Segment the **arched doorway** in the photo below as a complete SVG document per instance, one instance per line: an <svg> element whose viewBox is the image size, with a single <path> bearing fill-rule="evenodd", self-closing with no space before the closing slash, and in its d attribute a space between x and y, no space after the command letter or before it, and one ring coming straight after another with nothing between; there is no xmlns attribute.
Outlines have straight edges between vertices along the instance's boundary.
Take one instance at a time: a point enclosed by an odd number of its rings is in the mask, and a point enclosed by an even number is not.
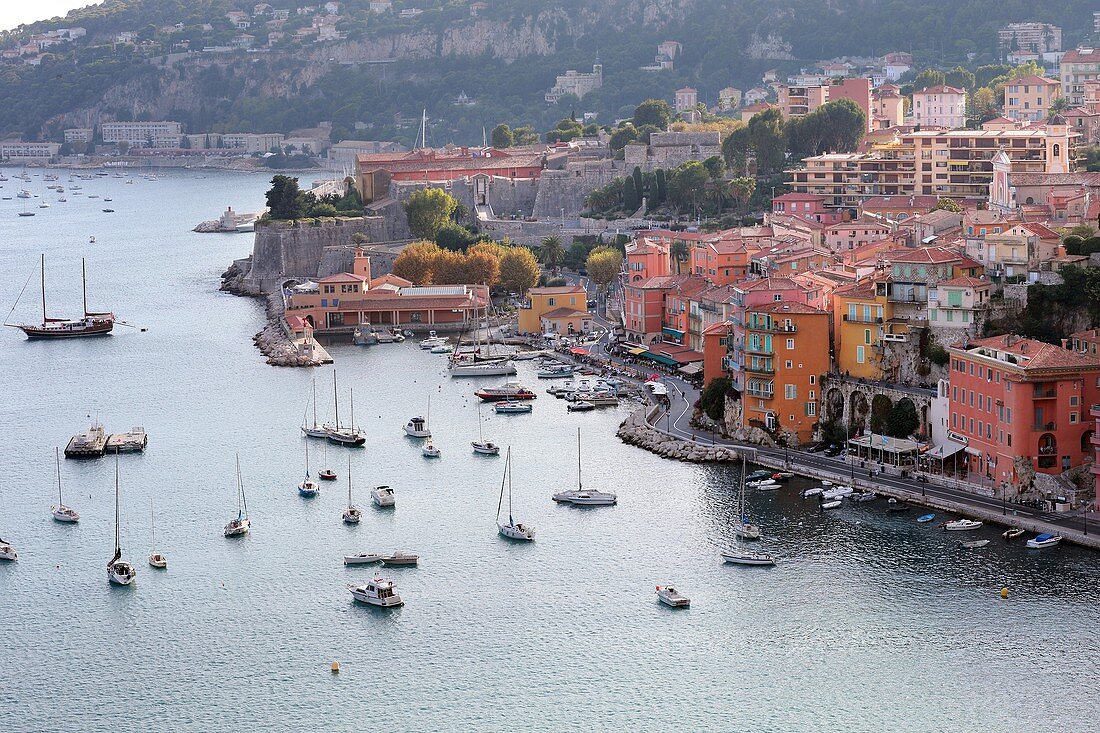
<svg viewBox="0 0 1100 733"><path fill-rule="evenodd" d="M825 412L827 420L833 422L842 422L844 417L844 405L845 401L842 391L836 388L832 388L827 391L825 404L826 408Z"/></svg>
<svg viewBox="0 0 1100 733"><path fill-rule="evenodd" d="M850 426L854 429L862 429L865 425L867 416L870 410L870 406L868 401L866 395L858 391L854 391L850 398L849 420Z"/></svg>

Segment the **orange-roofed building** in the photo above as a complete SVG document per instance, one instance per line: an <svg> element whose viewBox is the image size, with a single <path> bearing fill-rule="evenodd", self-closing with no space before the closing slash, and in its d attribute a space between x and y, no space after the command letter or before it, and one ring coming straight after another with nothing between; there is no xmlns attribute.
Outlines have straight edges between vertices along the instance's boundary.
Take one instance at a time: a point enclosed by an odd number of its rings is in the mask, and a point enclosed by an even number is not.
<svg viewBox="0 0 1100 733"><path fill-rule="evenodd" d="M578 285L565 285L567 286L544 287L531 288L528 292L528 302L520 307L517 328L519 333L528 334L536 334L541 333L542 324L541 319L547 313L563 307L567 307L576 310L585 310L587 306L587 292L585 288Z"/></svg>
<svg viewBox="0 0 1100 733"><path fill-rule="evenodd" d="M631 283L644 281L654 277L666 276L670 274L670 242L654 237L639 237L626 245L625 252L626 282Z"/></svg>
<svg viewBox="0 0 1100 733"><path fill-rule="evenodd" d="M741 427L758 426L777 430L794 438L800 445L812 441L818 422L818 408L821 379L830 369L829 316L827 312L802 303L775 302L747 309L745 322L744 369L746 381L742 398Z"/></svg>
<svg viewBox="0 0 1100 733"><path fill-rule="evenodd" d="M1093 459L1094 423L1089 414L1090 406L1100 402L1100 357L1013 335L1003 335L962 343L950 347L949 389L950 439L964 444L972 480L991 480L999 491L1011 496L1028 486L1031 473L1059 474Z"/></svg>

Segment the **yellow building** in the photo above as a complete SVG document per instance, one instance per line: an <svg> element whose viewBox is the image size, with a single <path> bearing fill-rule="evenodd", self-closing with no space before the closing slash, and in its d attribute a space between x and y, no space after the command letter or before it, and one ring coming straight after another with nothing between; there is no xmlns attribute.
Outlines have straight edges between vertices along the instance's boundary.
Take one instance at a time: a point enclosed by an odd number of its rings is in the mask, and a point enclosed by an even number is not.
<svg viewBox="0 0 1100 733"><path fill-rule="evenodd" d="M904 322L894 321L893 305L889 298L873 280L867 279L836 289L832 295L834 335L834 359L839 372L853 377L878 380L883 378L883 353L885 341L905 341L908 337L908 326Z"/></svg>
<svg viewBox="0 0 1100 733"><path fill-rule="evenodd" d="M560 308L568 308L582 311L587 309L587 291L581 286L532 287L528 292L528 303L522 306L519 312L518 323L518 333L537 334L542 332L541 318L545 315Z"/></svg>
<svg viewBox="0 0 1100 733"><path fill-rule="evenodd" d="M566 306L555 309L544 314L540 319L543 333L553 333L563 335L586 334L591 330L593 322L592 314L585 310L580 310Z"/></svg>

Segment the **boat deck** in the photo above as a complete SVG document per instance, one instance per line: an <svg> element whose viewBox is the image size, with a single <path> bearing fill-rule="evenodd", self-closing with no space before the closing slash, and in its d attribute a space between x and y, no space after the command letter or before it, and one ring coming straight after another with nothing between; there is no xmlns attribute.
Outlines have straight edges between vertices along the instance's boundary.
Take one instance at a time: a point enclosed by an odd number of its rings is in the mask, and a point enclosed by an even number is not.
<svg viewBox="0 0 1100 733"><path fill-rule="evenodd" d="M90 458L103 456L106 450L108 436L103 433L91 440L86 440L83 432L72 437L64 450L65 458Z"/></svg>
<svg viewBox="0 0 1100 733"><path fill-rule="evenodd" d="M128 432L110 435L106 441L105 452L112 453L143 452L147 445L148 437L143 428L139 427L134 427Z"/></svg>

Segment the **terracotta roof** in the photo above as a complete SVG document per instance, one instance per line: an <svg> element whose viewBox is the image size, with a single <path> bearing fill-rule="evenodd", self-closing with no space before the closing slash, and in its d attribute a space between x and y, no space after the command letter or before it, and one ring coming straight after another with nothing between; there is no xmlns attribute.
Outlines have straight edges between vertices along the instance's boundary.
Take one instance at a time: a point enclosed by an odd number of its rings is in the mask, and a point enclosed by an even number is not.
<svg viewBox="0 0 1100 733"><path fill-rule="evenodd" d="M413 282L391 273L386 274L370 280L370 287L373 288L385 285L392 285L400 287L410 287L414 285Z"/></svg>
<svg viewBox="0 0 1100 733"><path fill-rule="evenodd" d="M369 291L356 300L341 299L338 309L344 311L360 309L367 310L387 309L392 310L426 310L435 309L439 310L473 306L476 299L469 295L459 296L404 296L388 291Z"/></svg>
<svg viewBox="0 0 1100 733"><path fill-rule="evenodd" d="M1060 82L1052 79L1035 75L1028 75L1026 76L1010 79L1005 84L1012 85L1018 84L1027 85L1060 85Z"/></svg>
<svg viewBox="0 0 1100 733"><path fill-rule="evenodd" d="M551 319L570 318L577 316L591 317L590 313L573 308L567 307L560 307L546 313L542 314L541 318Z"/></svg>
<svg viewBox="0 0 1100 733"><path fill-rule="evenodd" d="M324 278L323 278L318 281L319 283L352 282L367 283L369 279L364 276L352 273L337 273Z"/></svg>
<svg viewBox="0 0 1100 733"><path fill-rule="evenodd" d="M732 324L728 322L719 322L708 327L703 331L703 335L711 335L716 334L723 335L727 334Z"/></svg>
<svg viewBox="0 0 1100 733"><path fill-rule="evenodd" d="M883 230L889 234L891 228L886 224L874 221L864 220L853 220L846 222L841 222L827 226L825 231L856 229L866 229L870 228Z"/></svg>
<svg viewBox="0 0 1100 733"><path fill-rule="evenodd" d="M833 293L834 297L841 297L854 299L867 300L874 299L877 294L876 284L873 280L867 279L863 279L837 288Z"/></svg>
<svg viewBox="0 0 1100 733"><path fill-rule="evenodd" d="M751 312L759 312L773 314L826 314L826 311L803 303L795 302L775 302L747 309Z"/></svg>
<svg viewBox="0 0 1100 733"><path fill-rule="evenodd" d="M1083 340L1095 340L1100 339L1100 328L1095 328L1078 332L1070 334L1069 338Z"/></svg>
<svg viewBox="0 0 1100 733"><path fill-rule="evenodd" d="M992 348L1023 358L1024 363L1017 365L1025 371L1048 369L1079 369L1086 368L1093 369L1100 368L1100 357L1076 352L1050 344L1009 334L972 341L964 347L966 351L971 352L980 347Z"/></svg>
<svg viewBox="0 0 1100 733"><path fill-rule="evenodd" d="M962 276L938 283L940 287L970 287L974 288L992 285L989 281L977 278L966 276Z"/></svg>
<svg viewBox="0 0 1100 733"><path fill-rule="evenodd" d="M1022 226L1038 236L1042 239L1060 239L1059 234L1043 224L1039 223L1024 223Z"/></svg>
<svg viewBox="0 0 1100 733"><path fill-rule="evenodd" d="M1015 186L1048 185L1083 185L1091 187L1100 187L1100 173L1078 172L1074 173L1010 173L1011 184Z"/></svg>
<svg viewBox="0 0 1100 733"><path fill-rule="evenodd" d="M1072 63L1095 63L1100 62L1100 48L1089 48L1087 49L1074 49L1066 52L1061 59L1061 64Z"/></svg>
<svg viewBox="0 0 1100 733"><path fill-rule="evenodd" d="M761 290L769 291L776 290L800 289L801 285L788 277L766 277L749 280L743 280L733 285L743 292L749 292Z"/></svg>
<svg viewBox="0 0 1100 733"><path fill-rule="evenodd" d="M963 260L963 255L956 251L941 247L919 247L921 248L892 250L883 254L883 259L892 263L939 264Z"/></svg>

